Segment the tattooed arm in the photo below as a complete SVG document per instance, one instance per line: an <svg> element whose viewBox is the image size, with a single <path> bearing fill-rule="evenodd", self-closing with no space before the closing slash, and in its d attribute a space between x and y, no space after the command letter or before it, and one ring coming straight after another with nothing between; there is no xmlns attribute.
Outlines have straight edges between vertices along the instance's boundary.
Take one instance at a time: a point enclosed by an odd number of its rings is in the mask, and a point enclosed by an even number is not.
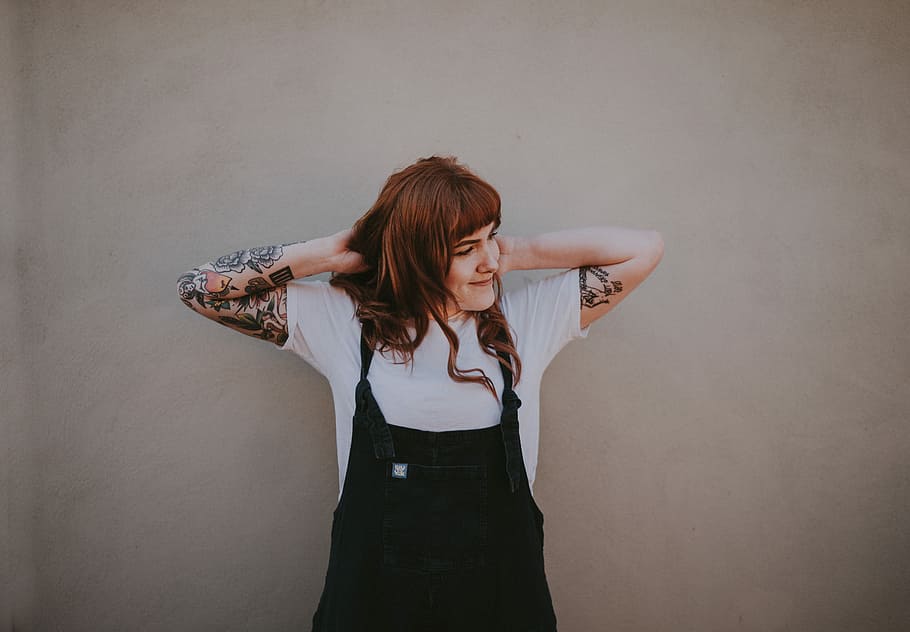
<svg viewBox="0 0 910 632"><path fill-rule="evenodd" d="M334 270L341 271L343 259L349 263L351 253L344 248L348 231L343 231L330 237L270 246L264 246L233 252L185 272L178 277L177 287L179 298L190 309L212 320L242 333L281 345L287 340L286 283L291 280Z"/></svg>
<svg viewBox="0 0 910 632"><path fill-rule="evenodd" d="M329 270L325 245L322 239L256 247L246 250L240 250L224 255L182 274L177 285L184 284L191 276L194 289L207 297L223 299L236 298L283 285L292 279L315 275Z"/></svg>
<svg viewBox="0 0 910 632"><path fill-rule="evenodd" d="M604 315L647 278L661 260L664 248L662 237L657 231L608 226L597 226L551 232L528 238L520 237L496 236L500 246L500 275L511 269L578 268L581 308L580 324L583 329Z"/></svg>

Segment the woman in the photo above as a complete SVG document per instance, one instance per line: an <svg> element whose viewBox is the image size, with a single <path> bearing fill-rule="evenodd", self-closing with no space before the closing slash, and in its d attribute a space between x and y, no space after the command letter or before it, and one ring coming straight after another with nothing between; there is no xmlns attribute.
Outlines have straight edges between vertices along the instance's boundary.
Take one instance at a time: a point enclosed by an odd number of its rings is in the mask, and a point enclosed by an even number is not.
<svg viewBox="0 0 910 632"><path fill-rule="evenodd" d="M558 231L530 239L500 235L500 198L496 190L451 157L425 158L390 176L373 207L348 230L315 240L237 251L184 273L178 282L180 298L189 308L233 329L269 341L302 357L329 380L334 394L340 492L332 523L331 546L324 590L313 618L313 631L455 630L556 631L556 619L544 570L542 513L530 492L537 463L539 385L546 366L571 339L587 337L590 323L606 314L649 275L663 255L662 239L656 231L603 227ZM571 268L504 295L500 278L510 269ZM303 279L327 270L333 273L329 282Z"/></svg>

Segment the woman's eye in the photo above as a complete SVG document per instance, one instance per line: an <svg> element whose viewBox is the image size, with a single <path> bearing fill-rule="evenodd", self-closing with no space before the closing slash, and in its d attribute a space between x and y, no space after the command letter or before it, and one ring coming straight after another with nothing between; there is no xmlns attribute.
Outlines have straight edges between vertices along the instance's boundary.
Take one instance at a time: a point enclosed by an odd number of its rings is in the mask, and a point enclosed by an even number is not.
<svg viewBox="0 0 910 632"><path fill-rule="evenodd" d="M467 250L462 252L456 253L455 252L456 256L463 256L469 254L473 251L474 247L473 246ZM493 238L499 233L495 232L491 232L491 233L488 238L489 240L493 240Z"/></svg>

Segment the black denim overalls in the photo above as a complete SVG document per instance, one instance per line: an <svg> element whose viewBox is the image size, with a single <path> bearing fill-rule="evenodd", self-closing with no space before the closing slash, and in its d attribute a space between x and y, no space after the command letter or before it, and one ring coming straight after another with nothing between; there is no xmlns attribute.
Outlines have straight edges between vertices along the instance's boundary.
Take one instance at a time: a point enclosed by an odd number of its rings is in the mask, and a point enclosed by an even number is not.
<svg viewBox="0 0 910 632"><path fill-rule="evenodd" d="M543 546L543 515L530 493L519 437L518 412L521 402L512 388L512 372L501 365L504 381L501 424L483 429L431 432L388 424L374 398L367 376L373 354L361 334L361 376L357 387L352 441L341 498L333 514L330 555L325 584L313 621L313 632L555 632L556 621L544 569ZM509 355L499 354L511 367Z"/></svg>

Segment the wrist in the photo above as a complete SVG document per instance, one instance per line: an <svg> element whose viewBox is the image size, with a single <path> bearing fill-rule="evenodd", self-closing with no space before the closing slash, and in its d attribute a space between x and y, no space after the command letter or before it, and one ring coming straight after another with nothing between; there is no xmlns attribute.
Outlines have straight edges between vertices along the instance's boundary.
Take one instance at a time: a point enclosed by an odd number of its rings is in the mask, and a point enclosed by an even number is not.
<svg viewBox="0 0 910 632"><path fill-rule="evenodd" d="M535 259L532 238L518 236L516 237L508 237L506 245L506 270L520 270L533 269L535 266Z"/></svg>
<svg viewBox="0 0 910 632"><path fill-rule="evenodd" d="M331 238L321 237L285 245L285 255L289 260L288 264L295 279L304 278L333 270L331 266L333 262Z"/></svg>

